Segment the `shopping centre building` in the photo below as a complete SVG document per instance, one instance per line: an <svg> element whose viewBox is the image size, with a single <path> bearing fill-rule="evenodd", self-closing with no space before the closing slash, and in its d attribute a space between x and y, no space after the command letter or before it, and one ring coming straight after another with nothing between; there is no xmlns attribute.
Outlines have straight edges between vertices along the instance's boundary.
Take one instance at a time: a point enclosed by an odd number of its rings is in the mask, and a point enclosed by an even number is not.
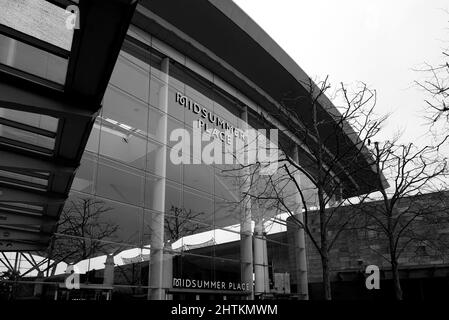
<svg viewBox="0 0 449 320"><path fill-rule="evenodd" d="M282 109L284 98L307 95L308 76L273 40L232 1L216 0L149 0L9 1L0 1L0 97L0 271L4 273L2 284L9 294L60 299L72 297L117 297L163 299L254 299L276 293L295 299L307 299L308 295L304 232L298 228L286 234L286 216L282 211L255 206L244 199L246 185L236 173L236 164L217 161L209 163L191 151L190 139L198 127L218 141L221 152L232 141L248 141L247 129L279 129L279 136L270 140L289 149L279 151L291 155L300 166L307 167L309 154L297 136L276 116ZM363 180L375 179L375 172L368 167L367 153L362 152L354 165L364 169L363 173L350 170L338 177L343 183L342 197L373 191ZM331 121L338 111L323 94L318 100L319 116ZM297 173L297 179L307 191L307 201L315 201L313 187L305 175ZM65 25L72 16L65 10L71 4L77 13L73 31ZM286 252L291 261L267 264ZM312 112L307 105L298 105L298 111L306 115ZM80 289L68 290L67 284L76 286L79 277ZM185 161L173 161L178 152ZM348 127L342 136L354 134ZM300 204L299 194L292 197ZM346 148L358 148L355 143Z"/></svg>

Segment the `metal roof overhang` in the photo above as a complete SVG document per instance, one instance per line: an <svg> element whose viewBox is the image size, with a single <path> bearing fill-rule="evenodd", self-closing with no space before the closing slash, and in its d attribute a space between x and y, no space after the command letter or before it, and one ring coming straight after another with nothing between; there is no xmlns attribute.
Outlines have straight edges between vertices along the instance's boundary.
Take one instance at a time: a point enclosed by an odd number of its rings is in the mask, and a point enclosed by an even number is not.
<svg viewBox="0 0 449 320"><path fill-rule="evenodd" d="M74 33L71 51L66 52L39 40L6 28L0 28L2 34L32 46L59 56L67 56L69 62L64 86L59 86L30 74L2 65L0 69L0 108L48 116L58 120L56 132L49 132L40 128L7 119L0 114L0 123L18 130L54 138L54 149L47 149L17 140L12 140L0 135L0 251L36 251L46 249L57 226L58 219L62 210L96 117L101 107L101 102L136 6L138 0L80 0L78 4L80 12L80 27ZM74 3L64 0L53 0L52 3L64 7ZM30 177L47 181L44 186L29 181Z"/></svg>
<svg viewBox="0 0 449 320"><path fill-rule="evenodd" d="M306 95L307 91L302 83L308 83L308 76L268 35L235 4L229 0L193 0L187 1L165 0L141 0L131 23L160 39L191 58L230 83L267 111L276 114L277 108L287 93L293 97ZM352 173L339 175L344 184L343 197L347 198L376 190L377 176L373 167L368 162L370 155L365 147L356 160L352 157L350 162L340 164L355 170L347 170ZM331 124L339 112L324 95L319 101L322 107L318 115ZM340 134L345 135L354 142L345 146L357 154L356 135L349 125ZM303 117L305 126L312 121L310 110L303 108ZM313 166L313 161L303 155L301 159L302 165ZM331 152L335 150L335 141L330 140L326 148ZM331 125L323 131L333 130Z"/></svg>

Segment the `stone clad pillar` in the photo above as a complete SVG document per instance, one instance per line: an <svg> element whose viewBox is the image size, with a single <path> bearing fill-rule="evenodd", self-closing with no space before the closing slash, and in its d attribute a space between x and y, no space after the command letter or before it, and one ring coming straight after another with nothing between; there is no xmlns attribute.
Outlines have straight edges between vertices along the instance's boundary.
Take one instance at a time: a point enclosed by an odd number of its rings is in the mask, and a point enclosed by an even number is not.
<svg viewBox="0 0 449 320"><path fill-rule="evenodd" d="M251 199L247 197L243 200L243 204L241 212L240 229L241 236L240 245L241 271L241 281L244 283L248 283L252 293L247 297L253 300L253 262L252 235L251 224L252 220L251 209ZM242 185L242 192L246 192L251 188L249 180L244 178L247 178L250 172L248 168L244 168L242 173L244 181ZM247 108L246 105L241 115L242 122L243 122L242 128L245 132L248 128L247 124L248 122L248 115Z"/></svg>
<svg viewBox="0 0 449 320"><path fill-rule="evenodd" d="M305 235L304 229L299 227L297 224L289 224L293 231L294 232L288 233L293 235L291 240L293 243L294 257L292 257L294 262L294 275L296 279L297 287L297 291L301 296L302 300L308 300L308 287L307 264L306 252ZM295 215L296 219L303 223L302 202L301 196L299 192L296 192L295 198L295 202L297 205L297 211ZM294 152L293 159L295 163L299 164L299 146L295 146ZM294 177L300 187L301 185L300 172L296 170Z"/></svg>
<svg viewBox="0 0 449 320"><path fill-rule="evenodd" d="M159 108L165 112L160 121L162 122L159 127L158 135L164 144L159 150L156 158L157 166L160 170L161 179L155 183L153 198L153 206L156 212L151 214L150 231L151 229L150 241L149 284L148 299L155 300L165 300L164 278L163 276L164 272L172 272L172 270L164 270L164 222L165 208L166 172L167 150L166 144L167 142L167 122L168 102L169 70L169 59L165 58L161 64L161 75L163 83L160 89L159 96Z"/></svg>

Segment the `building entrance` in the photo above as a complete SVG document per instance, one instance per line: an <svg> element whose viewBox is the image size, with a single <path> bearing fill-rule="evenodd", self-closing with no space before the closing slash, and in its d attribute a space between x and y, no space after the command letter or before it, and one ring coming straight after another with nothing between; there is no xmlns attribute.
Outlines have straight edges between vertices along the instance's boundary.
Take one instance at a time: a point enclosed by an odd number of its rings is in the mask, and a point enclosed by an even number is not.
<svg viewBox="0 0 449 320"><path fill-rule="evenodd" d="M241 292L219 291L206 291L208 290L200 291L194 291L178 289L167 294L170 296L166 297L173 300L192 301L198 300L201 301L220 301L233 300L231 301L240 300L245 300L249 293L246 292Z"/></svg>

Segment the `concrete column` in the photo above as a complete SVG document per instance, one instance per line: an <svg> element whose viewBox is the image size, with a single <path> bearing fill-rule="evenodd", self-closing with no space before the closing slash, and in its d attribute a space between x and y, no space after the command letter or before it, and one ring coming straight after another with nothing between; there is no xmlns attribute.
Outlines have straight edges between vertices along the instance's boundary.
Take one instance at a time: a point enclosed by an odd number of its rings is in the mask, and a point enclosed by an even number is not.
<svg viewBox="0 0 449 320"><path fill-rule="evenodd" d="M263 247L263 253L264 277L264 289L265 293L270 293L269 273L268 259L267 240L266 241L267 237L266 234L265 229L262 230L263 234L263 243L262 241Z"/></svg>
<svg viewBox="0 0 449 320"><path fill-rule="evenodd" d="M165 245L166 252L163 255L163 287L164 289L171 288L172 288L173 284L173 263L172 244L168 242ZM166 292L166 297L165 295L166 300L172 300L172 294L167 294Z"/></svg>
<svg viewBox="0 0 449 320"><path fill-rule="evenodd" d="M158 153L157 158L157 166L160 170L161 179L155 185L153 197L153 206L156 212L152 214L151 221L149 275L149 284L148 299L155 300L161 300L165 299L165 294L163 276L164 271L169 272L173 270L165 270L163 265L164 257L163 253L164 245L164 220L165 206L166 164L167 150L166 146L167 140L167 115L165 114L161 119L161 123L158 134L164 144ZM169 74L169 59L165 58L161 64L161 74L163 85L160 89L159 96L159 108L167 114L168 108L168 96Z"/></svg>
<svg viewBox="0 0 449 320"><path fill-rule="evenodd" d="M103 284L106 286L113 286L114 282L114 256L111 254L106 256L105 266L103 278Z"/></svg>
<svg viewBox="0 0 449 320"><path fill-rule="evenodd" d="M248 299L253 299L253 259L252 240L251 223L252 219L251 212L251 200L248 196L243 202L243 207L241 213L240 231L241 233L240 248L241 270L241 282L250 284L251 293ZM249 179L244 179L248 177L250 170L246 168L243 173L243 177L244 181L242 185L242 192L246 192L251 188ZM247 131L248 116L247 107L245 107L241 115L243 122L242 129Z"/></svg>
<svg viewBox="0 0 449 320"><path fill-rule="evenodd" d="M308 300L308 286L307 265L305 237L305 233L303 228L299 228L299 226L295 225L296 230L295 230L293 239L295 259L296 263L295 268L295 272L298 294L300 294L304 300ZM302 210L302 201L300 193L296 191L295 201L298 205L297 206L296 218L302 223L304 222ZM295 163L299 164L299 148L297 145L294 150L294 154L293 159ZM295 179L300 187L301 185L300 173L298 170L295 174Z"/></svg>
<svg viewBox="0 0 449 320"><path fill-rule="evenodd" d="M264 228L263 224L264 222L262 218L258 218L255 222L254 235L254 262L255 284L254 294L257 295L269 293L269 278L268 267L267 244L266 237Z"/></svg>

